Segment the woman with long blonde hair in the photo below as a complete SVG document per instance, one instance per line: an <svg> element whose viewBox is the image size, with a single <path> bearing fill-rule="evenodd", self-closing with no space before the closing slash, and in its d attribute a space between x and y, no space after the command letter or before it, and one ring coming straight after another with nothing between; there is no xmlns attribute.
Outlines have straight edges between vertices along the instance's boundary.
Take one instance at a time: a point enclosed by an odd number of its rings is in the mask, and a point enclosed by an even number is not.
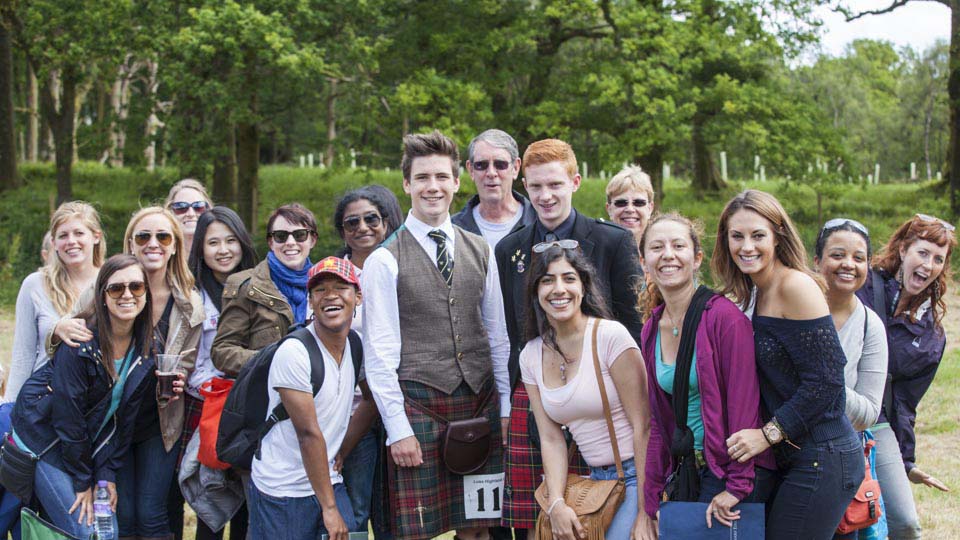
<svg viewBox="0 0 960 540"><path fill-rule="evenodd" d="M50 358L44 340L47 335L57 329L64 334L71 345L89 340L92 336L82 320L67 316L76 312L78 301L85 291L91 291L99 268L105 260L106 243L98 212L90 205L81 201L63 203L51 217L49 231L51 235L53 249L43 267L25 278L19 292L16 307L16 322L11 365L3 400L10 402L15 400L22 386L32 373L44 365Z"/></svg>

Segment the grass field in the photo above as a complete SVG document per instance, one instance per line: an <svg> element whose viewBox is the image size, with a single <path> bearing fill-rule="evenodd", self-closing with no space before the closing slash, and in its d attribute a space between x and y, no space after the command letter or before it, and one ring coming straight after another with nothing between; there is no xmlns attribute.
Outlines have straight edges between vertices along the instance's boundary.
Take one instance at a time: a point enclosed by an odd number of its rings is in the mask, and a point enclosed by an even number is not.
<svg viewBox="0 0 960 540"><path fill-rule="evenodd" d="M948 338L948 349L935 380L920 406L916 431L918 442L917 454L918 464L927 472L939 478L956 491L949 493L942 493L931 488L913 486L924 531L924 538L928 540L951 540L957 538L957 532L960 528L960 497L956 492L960 487L960 409L957 405L960 401L960 317L952 316L944 319ZM0 308L0 361L6 370L9 364L13 335L13 312L7 308ZM949 296L949 313L960 313L960 296L954 293ZM195 518L188 507L186 520L188 532L184 538L192 538Z"/></svg>

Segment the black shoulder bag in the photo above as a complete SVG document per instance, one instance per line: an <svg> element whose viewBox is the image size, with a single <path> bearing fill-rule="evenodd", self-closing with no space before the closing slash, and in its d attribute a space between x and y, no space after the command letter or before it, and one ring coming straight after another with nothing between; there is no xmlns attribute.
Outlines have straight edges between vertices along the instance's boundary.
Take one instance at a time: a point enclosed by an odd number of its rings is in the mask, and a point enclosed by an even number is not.
<svg viewBox="0 0 960 540"><path fill-rule="evenodd" d="M700 286L695 293L687 309L684 319L681 338L676 359L671 402L675 418L675 427L670 445L670 452L675 466L674 470L668 478L664 490L664 495L668 501L694 502L699 499L700 483L694 444L694 434L687 424L689 392L689 381L696 338L696 334L706 302L715 295L714 291L705 286Z"/></svg>

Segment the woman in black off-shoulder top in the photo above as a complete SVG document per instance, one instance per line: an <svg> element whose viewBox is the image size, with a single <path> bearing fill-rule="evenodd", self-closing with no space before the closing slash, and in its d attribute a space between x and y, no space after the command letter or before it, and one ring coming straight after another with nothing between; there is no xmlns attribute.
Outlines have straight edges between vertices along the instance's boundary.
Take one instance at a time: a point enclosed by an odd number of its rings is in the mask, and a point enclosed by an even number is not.
<svg viewBox="0 0 960 540"><path fill-rule="evenodd" d="M723 292L745 307L756 290L753 312L757 366L760 382L762 428L741 430L728 438L728 453L742 462L772 446L777 459L779 477L774 497L768 503L766 534L770 539L832 539L835 529L864 477L864 461L861 444L845 413L844 356L818 277L807 269L805 250L794 225L776 198L761 191L747 190L734 197L726 206L720 218L712 265L715 277L722 283Z"/></svg>

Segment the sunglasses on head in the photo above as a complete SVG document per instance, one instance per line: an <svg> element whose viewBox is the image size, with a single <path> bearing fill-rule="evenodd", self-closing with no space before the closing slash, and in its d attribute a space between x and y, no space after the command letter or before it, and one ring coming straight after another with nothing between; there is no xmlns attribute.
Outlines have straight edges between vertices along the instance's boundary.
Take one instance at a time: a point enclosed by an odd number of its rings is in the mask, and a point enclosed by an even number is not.
<svg viewBox="0 0 960 540"><path fill-rule="evenodd" d="M268 233L268 239L272 238L277 243L285 243L291 234L296 242L303 242L307 240L314 231L307 229L298 229L293 231L277 230Z"/></svg>
<svg viewBox="0 0 960 540"><path fill-rule="evenodd" d="M490 164L490 160L482 160L480 161L471 162L473 169L477 171L486 171ZM499 171L504 171L510 168L511 162L504 160L493 160L493 164L495 169Z"/></svg>
<svg viewBox="0 0 960 540"><path fill-rule="evenodd" d="M632 204L633 207L641 208L645 207L648 203L648 201L639 198L630 200L623 198L619 198L612 201L613 206L617 208L624 208Z"/></svg>
<svg viewBox="0 0 960 540"><path fill-rule="evenodd" d="M865 235L869 236L868 228L856 220L845 218L834 218L826 222L821 229L821 233L847 225L849 225Z"/></svg>
<svg viewBox="0 0 960 540"><path fill-rule="evenodd" d="M122 283L114 283L108 284L105 288L106 293L110 298L115 299L121 298L126 290L129 290L132 296L137 297L143 296L146 292L146 286L144 281L133 281L132 282Z"/></svg>
<svg viewBox="0 0 960 540"><path fill-rule="evenodd" d="M379 227L382 221L382 217L376 212L370 212L362 216L351 216L344 219L342 223L344 228L348 232L354 232L359 228L361 220L370 228L375 228Z"/></svg>
<svg viewBox="0 0 960 540"><path fill-rule="evenodd" d="M192 207L197 214L203 214L208 208L208 203L204 201L195 201L191 203L185 202L174 202L170 204L170 208L175 215L183 215Z"/></svg>
<svg viewBox="0 0 960 540"><path fill-rule="evenodd" d="M569 239L564 239L562 240L558 240L546 242L541 242L533 246L532 250L534 253L541 254L552 247L559 247L566 250L579 248L579 244L577 240Z"/></svg>
<svg viewBox="0 0 960 540"><path fill-rule="evenodd" d="M147 231L142 231L134 234L133 239L137 245L142 247L146 245L150 242L151 237L155 237L157 241L161 246L166 247L170 246L173 242L173 234L169 232L157 232L155 233Z"/></svg>
<svg viewBox="0 0 960 540"><path fill-rule="evenodd" d="M920 213L916 213L915 217L923 221L928 222L938 222L942 226L949 232L955 232L955 226L944 220L931 215Z"/></svg>

